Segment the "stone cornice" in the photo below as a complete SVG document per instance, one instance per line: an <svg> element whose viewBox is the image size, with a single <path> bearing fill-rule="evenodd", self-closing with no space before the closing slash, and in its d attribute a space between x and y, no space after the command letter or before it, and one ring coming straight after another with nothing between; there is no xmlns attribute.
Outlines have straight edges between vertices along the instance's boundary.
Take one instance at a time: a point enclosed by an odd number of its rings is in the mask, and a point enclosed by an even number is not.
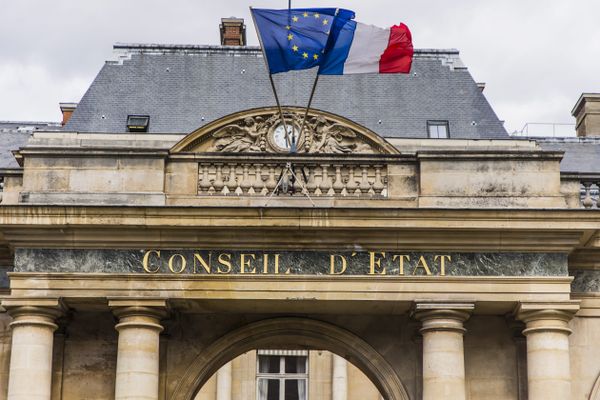
<svg viewBox="0 0 600 400"><path fill-rule="evenodd" d="M273 219L282 218L288 221L287 226L302 226L301 220L311 221L318 219L316 226L325 226L323 221L333 222L356 218L376 220L382 222L391 222L398 227L407 221L409 226L415 228L415 222L421 221L421 226L433 225L442 228L480 228L487 227L521 229L532 227L537 223L543 223L547 229L563 229L574 230L598 228L600 221L600 210L570 209L480 209L446 208L393 209L377 208L345 208L315 209L311 207L222 207L218 206L196 207L174 206L164 207L126 206L62 206L40 205L5 205L0 208L0 226L20 225L24 223L38 225L65 223L69 225L93 225L97 223L104 224L103 219L121 217L120 224L125 225L139 225L142 221L146 226L163 225L163 218L179 218L175 226L197 226L197 222L205 218L211 220L217 217L230 217L233 225L238 225L243 222L256 225L253 221L263 221L258 225L270 225ZM351 226L356 227L354 221Z"/></svg>
<svg viewBox="0 0 600 400"><path fill-rule="evenodd" d="M458 251L482 250L495 251L549 251L570 252L577 248L594 247L596 242L588 240L596 234L600 225L600 212L593 210L475 210L453 209L332 208L314 209L304 208L176 207L2 206L0 210L0 229L9 245L15 247L46 247L89 248L99 245L121 248L141 247L169 248L195 248L201 243L205 246L215 246L230 242L232 230L244 235L240 245L260 248L278 246L294 247L334 248L359 245L368 248L451 250Z"/></svg>
<svg viewBox="0 0 600 400"><path fill-rule="evenodd" d="M112 298L129 299L119 305L139 305L140 299L148 299L152 304L157 301L156 294L169 299L169 306L176 310L188 311L207 310L222 307L222 301L229 301L229 311L245 312L254 309L257 300L265 300L272 309L289 312L301 311L307 306L327 302L326 312L341 311L354 313L373 312L373 305L377 305L378 313L402 314L410 311L417 299L423 299L420 303L453 304L477 303L476 311L484 313L490 309L510 313L517 303L525 298L533 302L559 304L570 302L570 277L453 277L383 276L375 278L360 276L299 276L271 275L241 276L149 274L40 273L9 273L13 299L18 300L24 297L43 296L61 297L71 307L77 309L89 307L108 309L108 305L118 305Z"/></svg>

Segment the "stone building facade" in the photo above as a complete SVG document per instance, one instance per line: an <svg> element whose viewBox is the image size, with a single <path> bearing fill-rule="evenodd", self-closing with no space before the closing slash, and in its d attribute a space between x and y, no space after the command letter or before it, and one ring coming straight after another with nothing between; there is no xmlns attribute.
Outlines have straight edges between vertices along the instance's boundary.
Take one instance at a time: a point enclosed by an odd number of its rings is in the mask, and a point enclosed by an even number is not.
<svg viewBox="0 0 600 400"><path fill-rule="evenodd" d="M3 141L0 235L4 283L0 332L0 397L12 400L53 399L269 400L273 399L500 400L600 400L600 213L597 206L600 177L600 132L595 121L598 95L584 93L574 109L579 136L571 139L511 139L455 50L417 50L412 74L403 76L324 77L304 130L298 133L298 154L289 154L284 136L287 125L300 127L311 71L276 77L285 106L283 118L273 104L259 49L244 45L241 33L239 46L116 45L117 60L106 63L78 105L70 104L63 129L10 133L19 140Z"/></svg>

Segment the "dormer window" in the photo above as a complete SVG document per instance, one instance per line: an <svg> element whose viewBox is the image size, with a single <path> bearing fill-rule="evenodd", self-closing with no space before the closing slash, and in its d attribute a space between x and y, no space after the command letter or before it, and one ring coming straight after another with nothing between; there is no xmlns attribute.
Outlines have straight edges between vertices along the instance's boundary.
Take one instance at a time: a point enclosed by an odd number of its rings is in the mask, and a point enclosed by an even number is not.
<svg viewBox="0 0 600 400"><path fill-rule="evenodd" d="M128 132L148 132L149 125L149 121L150 117L147 115L129 115L127 119L127 126Z"/></svg>
<svg viewBox="0 0 600 400"><path fill-rule="evenodd" d="M427 121L427 125L429 138L434 138L438 139L449 138L449 125L448 121Z"/></svg>

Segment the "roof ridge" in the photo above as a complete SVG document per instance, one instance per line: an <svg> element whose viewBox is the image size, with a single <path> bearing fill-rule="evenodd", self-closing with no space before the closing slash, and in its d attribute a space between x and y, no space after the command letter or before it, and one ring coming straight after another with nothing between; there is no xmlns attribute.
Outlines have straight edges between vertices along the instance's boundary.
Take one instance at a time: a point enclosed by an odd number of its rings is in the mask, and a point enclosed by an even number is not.
<svg viewBox="0 0 600 400"><path fill-rule="evenodd" d="M107 61L108 63L122 65L124 61L130 60L133 54L161 55L168 54L200 55L217 54L242 55L242 54L262 57L262 52L260 46L234 46L212 45L176 44L137 43L114 43L113 48L115 59ZM451 70L458 69L466 69L466 67L460 58L458 49L440 49L424 48L424 49L414 49L415 58L420 58L437 59L441 60L443 65L449 66Z"/></svg>
<svg viewBox="0 0 600 400"><path fill-rule="evenodd" d="M145 50L152 51L172 51L179 50L196 51L219 50L233 51L252 52L261 52L260 46L235 46L213 45L183 44L140 43L126 43L118 42L113 45L113 50L124 50L141 51ZM438 55L443 54L460 54L459 50L455 48L442 49L426 48L414 49L415 54L434 54Z"/></svg>

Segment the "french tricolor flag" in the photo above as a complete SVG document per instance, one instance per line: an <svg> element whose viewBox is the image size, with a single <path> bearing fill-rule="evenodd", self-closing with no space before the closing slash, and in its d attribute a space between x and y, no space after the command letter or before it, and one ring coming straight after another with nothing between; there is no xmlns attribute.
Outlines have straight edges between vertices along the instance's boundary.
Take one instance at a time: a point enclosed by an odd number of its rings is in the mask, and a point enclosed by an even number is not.
<svg viewBox="0 0 600 400"><path fill-rule="evenodd" d="M342 26L332 30L327 53L319 68L319 74L328 75L337 75L367 73L410 73L412 61L414 51L411 33L408 27L404 24L397 25L387 29L377 27L345 19Z"/></svg>

